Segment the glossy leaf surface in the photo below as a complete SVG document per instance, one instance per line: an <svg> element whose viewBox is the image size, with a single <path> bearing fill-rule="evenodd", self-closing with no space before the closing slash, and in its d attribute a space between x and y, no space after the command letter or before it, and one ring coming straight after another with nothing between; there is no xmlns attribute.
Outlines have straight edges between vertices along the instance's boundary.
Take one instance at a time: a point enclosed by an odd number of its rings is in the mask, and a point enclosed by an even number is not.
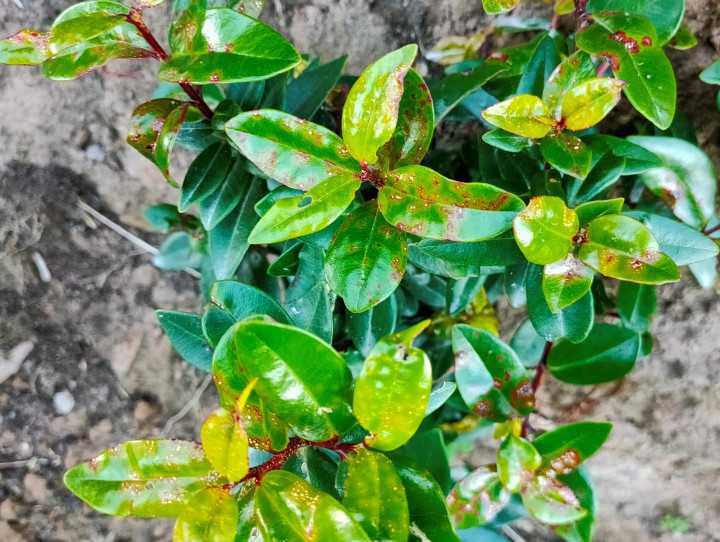
<svg viewBox="0 0 720 542"><path fill-rule="evenodd" d="M666 44L676 33L680 27L685 10L684 0L589 0L587 6L588 12L595 12L604 11L630 13L643 17L651 22L657 31L661 46Z"/></svg>
<svg viewBox="0 0 720 542"><path fill-rule="evenodd" d="M155 517L176 517L181 513L186 502L192 494L207 487L225 483L220 475L214 471L205 456L199 443L179 440L140 440L127 442L109 450L96 457L69 470L64 477L65 484L75 495L100 512L118 516Z"/></svg>
<svg viewBox="0 0 720 542"><path fill-rule="evenodd" d="M609 324L597 323L586 339L578 344L574 344L568 341L559 342L551 351L548 360L548 368L553 376L559 380L572 384L580 385L599 384L620 379L633 369L639 352L641 340L640 335L631 330Z"/></svg>
<svg viewBox="0 0 720 542"><path fill-rule="evenodd" d="M346 509L331 496L319 490L292 473L276 470L268 473L264 476L255 496L255 509L257 525L265 542L307 542L313 540L367 542L371 540Z"/></svg>
<svg viewBox="0 0 720 542"><path fill-rule="evenodd" d="M492 14L499 14L504 13L511 10L518 4L519 0L482 0L483 7L487 13Z"/></svg>
<svg viewBox="0 0 720 542"><path fill-rule="evenodd" d="M380 212L376 200L365 203L350 214L340 227L330 245L325 258L325 274L330 287L342 297L348 309L353 312L362 312L387 299L398 286L404 274L407 261L407 248L406 233L390 225Z"/></svg>
<svg viewBox="0 0 720 542"><path fill-rule="evenodd" d="M513 224L514 234L520 248L528 261L541 265L556 262L567 255L572 245L573 239L579 228L579 221L574 211L566 207L561 198L549 196L543 196L532 199L527 207L515 217Z"/></svg>
<svg viewBox="0 0 720 542"><path fill-rule="evenodd" d="M24 29L0 41L0 63L11 65L37 65L43 63L47 58L48 54L47 47L48 35L44 33L28 29Z"/></svg>
<svg viewBox="0 0 720 542"><path fill-rule="evenodd" d="M596 219L587 226L577 257L589 266L605 276L647 284L655 284L679 280L679 270L673 261L667 256L661 253L657 242L650 231L638 221L623 215L608 215Z"/></svg>
<svg viewBox="0 0 720 542"><path fill-rule="evenodd" d="M542 290L550 309L554 314L579 300L590 290L594 274L592 270L573 255L569 253L565 258L545 266L543 271Z"/></svg>
<svg viewBox="0 0 720 542"><path fill-rule="evenodd" d="M581 507L585 509L587 513L584 517L571 523L555 526L553 529L557 535L570 542L592 542L594 533L594 527L597 504L594 492L593 483L588 471L582 464L579 468L568 474L559 476L558 480L569 487L577 498Z"/></svg>
<svg viewBox="0 0 720 542"><path fill-rule="evenodd" d="M583 462L599 450L608 437L612 428L612 424L601 422L578 422L562 426L556 429L542 434L533 440L533 446L543 457L543 468L547 468L553 471L558 475L566 475L573 471Z"/></svg>
<svg viewBox="0 0 720 542"><path fill-rule="evenodd" d="M447 497L447 501L453 523L457 529L466 529L486 524L492 521L509 501L511 497L511 493L503 487L496 469L490 466L484 466L472 471L458 482Z"/></svg>
<svg viewBox="0 0 720 542"><path fill-rule="evenodd" d="M293 46L274 30L256 19L227 8L216 8L192 13L189 21L185 21L182 37L171 41L172 57L162 65L159 74L160 79L172 82L182 82L196 84L245 82L268 78L291 69L300 62L301 58Z"/></svg>
<svg viewBox="0 0 720 542"><path fill-rule="evenodd" d="M577 498L571 490L564 484L555 479L543 476L538 476L526 485L521 493L522 502L531 514L537 519L545 523L553 525L561 525L574 522L584 517L588 512L581 507Z"/></svg>
<svg viewBox="0 0 720 542"><path fill-rule="evenodd" d="M435 124L437 125L458 105L471 94L479 89L487 82L500 73L506 71L507 67L500 65L482 65L473 68L469 73L453 73L431 88L434 105L435 115Z"/></svg>
<svg viewBox="0 0 720 542"><path fill-rule="evenodd" d="M406 542L408 538L409 513L407 500L402 482L391 460L379 453L368 450L360 450L348 458L348 471L344 486L344 497L342 503L349 513L361 526L372 541Z"/></svg>
<svg viewBox="0 0 720 542"><path fill-rule="evenodd" d="M351 173L360 173L360 166L349 154L348 150L340 138L328 129L282 112L271 110L259 110L240 114L228 122L225 129L232 142L257 166L268 176L287 186L304 191L331 177Z"/></svg>
<svg viewBox="0 0 720 542"><path fill-rule="evenodd" d="M239 517L238 504L235 498L231 497L227 490L217 487L211 487L196 493L189 501L179 516L173 532L173 542L194 542L202 540L204 542L231 542L235 540Z"/></svg>
<svg viewBox="0 0 720 542"><path fill-rule="evenodd" d="M212 303L228 312L236 322L254 315L267 315L280 323L288 324L292 322L289 316L273 298L261 290L250 285L238 281L225 280L215 282L211 290L210 299Z"/></svg>
<svg viewBox="0 0 720 542"><path fill-rule="evenodd" d="M253 230L248 240L253 244L264 244L275 243L314 233L325 228L342 214L354 199L356 190L361 186L361 180L350 173L338 176L331 177L316 185L302 196L280 199L275 204L260 220Z"/></svg>
<svg viewBox="0 0 720 542"><path fill-rule="evenodd" d="M352 377L344 359L329 346L305 331L285 325L257 320L250 320L237 324L227 332L216 350L213 362L213 374L230 388L239 391L245 388L247 379L258 378L255 390L259 396L278 417L289 425L298 436L313 441L325 441L348 429L352 421L349 405Z"/></svg>
<svg viewBox="0 0 720 542"><path fill-rule="evenodd" d="M526 137L536 139L545 137L551 130L555 122L552 117L552 113L546 104L538 97L531 95L519 95L492 106L482 112L483 118L491 124L512 133Z"/></svg>
<svg viewBox="0 0 720 542"><path fill-rule="evenodd" d="M558 120L563 118L561 105L566 95L581 84L596 77L596 69L589 55L582 51L577 51L572 55L564 59L553 72L545 85L542 98L552 112L554 118Z"/></svg>
<svg viewBox="0 0 720 542"><path fill-rule="evenodd" d="M452 241L477 241L491 238L509 228L516 213L525 207L518 197L488 184L480 183L462 183L448 179L425 166L409 166L393 172L379 193L378 204L381 212L388 221L400 229L421 237Z"/></svg>
<svg viewBox="0 0 720 542"><path fill-rule="evenodd" d="M586 178L590 170L592 161L592 151L584 144L580 138L563 133L558 135L551 135L542 139L540 144L540 148L543 158L552 166L560 172L582 180Z"/></svg>
<svg viewBox="0 0 720 542"><path fill-rule="evenodd" d="M538 469L542 463L542 459L540 455L533 445L525 439L518 437L511 433L507 436L498 449L497 466L499 478L504 487L510 492L515 493L522 487L527 472L532 472Z"/></svg>
<svg viewBox="0 0 720 542"><path fill-rule="evenodd" d="M606 200L594 201L582 204L574 209L578 217L579 222L581 226L585 226L595 219L607 215L620 214L625 199L619 198L610 200Z"/></svg>
<svg viewBox="0 0 720 542"><path fill-rule="evenodd" d="M354 345L363 356L367 356L377 342L381 338L394 332L398 318L398 304L396 296L391 295L387 299L375 306L361 313L347 312L347 328Z"/></svg>
<svg viewBox="0 0 720 542"><path fill-rule="evenodd" d="M405 443L414 435L423 419L432 386L432 372L428 356L421 350L411 346L413 339L428 325L426 320L411 328L384 338L377 343L366 359L355 385L353 409L358 420L372 435L368 439L369 445L377 449L386 451L395 449Z"/></svg>
<svg viewBox="0 0 720 542"><path fill-rule="evenodd" d="M224 181L232 161L232 151L228 145L218 142L208 147L196 157L189 167L183 182L178 209L181 213L188 211L193 204L201 201L211 195Z"/></svg>
<svg viewBox="0 0 720 542"><path fill-rule="evenodd" d="M610 78L595 78L581 83L565 94L561 103L561 115L566 128L573 131L581 131L598 124L619 102L621 98L621 91L625 84L622 80Z"/></svg>
<svg viewBox="0 0 720 542"><path fill-rule="evenodd" d="M160 324L167 335L176 351L188 362L199 369L207 372L211 370L213 350L204 336L200 315L175 311L157 310L156 315Z"/></svg>
<svg viewBox="0 0 720 542"><path fill-rule="evenodd" d="M377 150L390 140L397 127L400 104L404 89L404 79L417 53L417 45L408 45L384 56L365 70L350 90L342 113L342 135L351 155L358 161L373 164L377 162Z"/></svg>

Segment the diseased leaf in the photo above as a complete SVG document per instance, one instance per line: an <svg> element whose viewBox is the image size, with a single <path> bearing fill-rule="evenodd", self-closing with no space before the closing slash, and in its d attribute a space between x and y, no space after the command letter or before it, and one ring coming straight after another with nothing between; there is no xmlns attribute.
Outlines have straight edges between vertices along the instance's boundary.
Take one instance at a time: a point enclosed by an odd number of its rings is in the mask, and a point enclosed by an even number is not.
<svg viewBox="0 0 720 542"><path fill-rule="evenodd" d="M169 157L180 129L189 111L190 103L166 98L161 98L139 105L132 114L128 130L127 143L156 165L171 184L177 186L170 174L169 168L170 164Z"/></svg>
<svg viewBox="0 0 720 542"><path fill-rule="evenodd" d="M342 135L350 153L357 161L375 165L378 159L376 152L390 140L397 126L400 104L404 89L404 79L417 54L417 46L412 44L387 54L366 69L350 90L342 113Z"/></svg>
<svg viewBox="0 0 720 542"><path fill-rule="evenodd" d="M578 219L574 211L567 208L561 198L548 196L540 196L532 199L526 208L516 216L513 222L514 234L520 249L528 261L541 265L556 262L568 254L579 227Z"/></svg>
<svg viewBox="0 0 720 542"><path fill-rule="evenodd" d="M681 24L674 36L670 40L667 45L675 49L684 51L691 49L698 45L698 41L689 26L685 23L681 23ZM702 73L701 78L702 80Z"/></svg>
<svg viewBox="0 0 720 542"><path fill-rule="evenodd" d="M88 1L79 3L66 10L57 17L50 30L47 45L50 56L54 56L65 49L80 44L111 30L126 21L126 17L130 11L128 7L120 3L103 0L101 1Z"/></svg>
<svg viewBox="0 0 720 542"><path fill-rule="evenodd" d="M676 106L676 82L672 67L663 50L655 28L649 21L635 15L626 14L626 8L620 8L621 13L594 13L586 16L576 36L577 47L586 52L601 57L609 63L615 76L627 84L622 90L635 108L648 119L661 129L667 129L673 120Z"/></svg>
<svg viewBox="0 0 720 542"><path fill-rule="evenodd" d="M404 274L407 261L407 248L406 233L389 225L379 210L376 200L365 203L350 214L340 227L330 245L325 258L325 275L331 288L342 297L348 309L353 312L362 312L369 309L388 298L398 286Z"/></svg>
<svg viewBox="0 0 720 542"><path fill-rule="evenodd" d="M565 126L568 130L579 131L589 128L597 124L608 115L611 110L618 104L621 98L621 91L625 84L622 80L610 78L596 78L582 82L565 94L561 103L561 116Z"/></svg>
<svg viewBox="0 0 720 542"><path fill-rule="evenodd" d="M238 504L235 498L231 497L228 491L219 487L211 487L202 490L195 494L181 512L176 523L173 534L173 542L195 542L201 540L205 542L231 542L235 540L239 517Z"/></svg>
<svg viewBox="0 0 720 542"><path fill-rule="evenodd" d="M171 57L161 65L158 77L164 81L198 84L246 82L264 79L285 72L298 64L302 60L294 47L272 28L249 16L227 8L215 8L189 12L177 27L180 34L171 40Z"/></svg>
<svg viewBox="0 0 720 542"><path fill-rule="evenodd" d="M0 41L0 64L19 65L38 65L43 63L47 58L49 54L47 50L48 34L28 29L24 29L11 36Z"/></svg>
<svg viewBox="0 0 720 542"><path fill-rule="evenodd" d="M578 87L581 83L596 78L596 69L589 55L582 51L578 51L566 58L557 66L546 83L543 92L542 99L551 110L553 118L559 121L563 118L561 105L566 95L572 90Z"/></svg>
<svg viewBox="0 0 720 542"><path fill-rule="evenodd" d="M371 542L371 540L346 509L332 497L316 488L294 474L280 470L273 470L264 476L255 496L255 513L257 520L257 526L265 542L305 542L309 539L335 541ZM309 531L313 537L306 536Z"/></svg>
<svg viewBox="0 0 720 542"><path fill-rule="evenodd" d="M64 483L75 495L100 512L117 516L156 517L176 517L181 514L185 504L194 493L210 486L222 485L227 482L210 466L199 443L179 440L139 440L127 442L104 452L97 457L70 469L64 476Z"/></svg>
<svg viewBox="0 0 720 542"><path fill-rule="evenodd" d="M582 463L599 450L608 437L612 428L612 424L604 422L579 422L566 425L542 434L534 439L532 444L543 457L543 468L551 470L557 475L566 475L575 470Z"/></svg>
<svg viewBox="0 0 720 542"><path fill-rule="evenodd" d="M447 497L447 501L453 523L456 529L467 529L487 524L492 521L510 500L512 495L501 483L497 472L494 466L485 466L474 470L458 482Z"/></svg>
<svg viewBox="0 0 720 542"><path fill-rule="evenodd" d="M225 129L231 141L265 174L284 185L304 191L331 177L350 173L360 174L360 166L349 154L348 150L340 138L328 129L282 112L271 110L258 110L242 113L228 122Z"/></svg>
<svg viewBox="0 0 720 542"><path fill-rule="evenodd" d="M641 344L641 336L631 330L609 324L597 323L586 339L578 344L563 341L554 346L548 358L548 368L553 376L561 381L578 385L587 385L604 383L620 379L632 370L637 359Z"/></svg>
<svg viewBox="0 0 720 542"><path fill-rule="evenodd" d="M504 13L511 10L518 4L519 0L482 0L483 7L487 13L492 14L497 14Z"/></svg>
<svg viewBox="0 0 720 542"><path fill-rule="evenodd" d="M684 0L588 0L587 11L591 13L603 11L618 12L634 14L643 17L651 22L657 31L659 39L659 45L665 45L676 33L681 25L685 9Z"/></svg>
<svg viewBox="0 0 720 542"><path fill-rule="evenodd" d="M347 430L353 422L349 406L352 377L344 359L328 345L310 334L298 328L260 320L248 320L236 324L225 335L216 349L213 361L213 374L230 388L239 391L245 388L248 380L257 377L258 381L255 387L257 394L280 419L289 425L296 435L311 441L325 441Z"/></svg>
<svg viewBox="0 0 720 542"><path fill-rule="evenodd" d="M387 220L398 228L412 234L427 238L450 241L478 241L491 238L509 228L516 213L524 208L522 201L516 196L488 184L480 183L462 183L448 179L425 166L409 166L394 171L379 192L378 203L381 212Z"/></svg>
<svg viewBox="0 0 720 542"><path fill-rule="evenodd" d="M555 479L543 476L538 476L525 485L521 492L522 502L528 510L536 519L551 525L560 525L572 523L584 517L588 512L581 507L576 496L567 486Z"/></svg>
<svg viewBox="0 0 720 542"><path fill-rule="evenodd" d="M409 513L407 500L402 482L390 459L379 453L362 449L350 456L347 462L348 471L344 486L345 495L342 504L368 535L371 540L393 542L407 542L408 538Z"/></svg>
<svg viewBox="0 0 720 542"><path fill-rule="evenodd" d="M542 462L541 456L532 444L526 440L510 433L501 444L498 450L497 462L498 475L501 482L508 491L515 493L519 491L525 480L526 472L533 472L539 468Z"/></svg>
<svg viewBox="0 0 720 542"><path fill-rule="evenodd" d="M579 260L573 254L569 254L564 258L546 266L543 271L542 290L550 310L555 313L578 301L590 290L594 275L593 271Z"/></svg>
<svg viewBox="0 0 720 542"><path fill-rule="evenodd" d="M588 471L583 464L578 469L566 475L562 475L558 477L559 481L567 485L579 500L580 506L586 510L587 514L582 518L572 523L552 527L555 533L569 542L592 542L594 531L594 524L597 505L594 493L593 484Z"/></svg>
<svg viewBox="0 0 720 542"><path fill-rule="evenodd" d="M519 95L492 106L482 112L483 118L491 124L512 133L534 139L542 138L549 134L556 122L552 117L552 113L546 104L537 96L527 95Z"/></svg>
<svg viewBox="0 0 720 542"><path fill-rule="evenodd" d="M646 284L657 284L679 280L679 270L673 261L667 256L661 253L658 243L650 231L638 221L624 215L607 215L593 220L581 234L578 258L593 269L606 276Z"/></svg>
<svg viewBox="0 0 720 542"><path fill-rule="evenodd" d="M366 440L372 448L387 451L395 449L408 441L414 435L423 420L432 385L432 371L429 358L425 352L411 346L413 339L428 325L429 321L425 321L408 329L383 338L374 347L365 361L355 385L353 404L353 410L360 424L372 434Z"/></svg>
<svg viewBox="0 0 720 542"><path fill-rule="evenodd" d="M567 134L564 133L556 135L551 135L542 139L540 144L540 148L543 158L553 167L560 172L582 180L586 178L590 170L592 162L592 151L583 142L580 138Z"/></svg>

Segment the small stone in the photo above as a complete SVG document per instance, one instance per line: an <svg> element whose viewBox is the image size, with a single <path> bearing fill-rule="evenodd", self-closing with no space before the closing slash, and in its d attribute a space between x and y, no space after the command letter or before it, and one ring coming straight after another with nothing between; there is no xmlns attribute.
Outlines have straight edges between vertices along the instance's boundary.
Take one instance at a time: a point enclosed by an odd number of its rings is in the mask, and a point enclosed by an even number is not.
<svg viewBox="0 0 720 542"><path fill-rule="evenodd" d="M57 414L62 415L66 415L72 411L75 405L75 400L72 394L71 395L69 391L65 390L55 394L53 397L53 405L55 410Z"/></svg>
<svg viewBox="0 0 720 542"><path fill-rule="evenodd" d="M133 413L134 418L139 421L145 421L153 417L157 412L156 406L144 400L140 400L136 402Z"/></svg>
<svg viewBox="0 0 720 542"><path fill-rule="evenodd" d="M85 150L87 158L93 161L100 162L104 162L106 157L106 153L102 145L95 143L90 143Z"/></svg>
<svg viewBox="0 0 720 542"><path fill-rule="evenodd" d="M10 498L7 498L0 503L0 517L4 520L12 520L17 519L17 516L14 504Z"/></svg>
<svg viewBox="0 0 720 542"><path fill-rule="evenodd" d="M33 502L42 502L46 500L47 496L47 492L46 481L38 475L29 472L25 477L23 482L25 490L25 496L28 501Z"/></svg>

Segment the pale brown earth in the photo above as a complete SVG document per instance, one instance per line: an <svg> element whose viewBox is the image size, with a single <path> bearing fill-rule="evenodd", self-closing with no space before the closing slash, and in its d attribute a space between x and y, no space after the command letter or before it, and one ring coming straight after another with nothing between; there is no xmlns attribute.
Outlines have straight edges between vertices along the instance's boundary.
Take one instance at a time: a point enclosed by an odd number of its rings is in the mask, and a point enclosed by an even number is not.
<svg viewBox="0 0 720 542"><path fill-rule="evenodd" d="M68 467L126 439L161 436L167 420L191 401L205 378L174 355L154 319L154 308L200 309L196 280L185 274L158 272L147 255L79 210L77 197L156 246L163 238L146 230L140 212L145 206L177 198L152 165L124 144L124 130L133 106L152 96L156 65L123 62L77 81L59 84L44 80L34 69L0 67L0 356L10 359L10 350L29 340L35 346L16 372L0 385L0 541L131 541L170 540L172 523L166 520L134 520L101 516L79 502L62 486L62 473ZM615 393L574 413L573 403L587 392L547 382L540 398L541 428L569 415L616 423L607 446L590 463L600 499L599 542L656 541L706 542L720 540L720 379L716 368L720 363L720 288L705 292L687 275L680 284L661 288L660 315L654 320L655 350ZM348 71L358 73L370 60L405 42L419 42L425 52L443 35L472 33L485 25L479 0L268 0L263 16L304 51L329 59L349 51ZM701 41L695 50L671 54L680 80L680 103L693 120L701 145L720 166L719 114L714 105L715 90L697 81L698 73L720 54L720 7L715 0L688 0L687 20ZM0 0L0 36L25 27L45 28L71 0L22 0L22 9L11 0ZM174 437L197 438L199 423L214 405L212 385L168 431ZM666 516L686 518L691 528L686 534L661 531L661 519ZM554 539L545 530L533 531L522 525L517 529L527 541ZM42 283L31 254L43 256L52 278ZM160 7L150 18L152 28L162 28L166 7ZM491 453L483 446L471 459L481 463ZM506 310L505 336L516 319ZM421 59L419 70L437 72L437 68ZM595 392L596 397L612 391L611 386Z"/></svg>

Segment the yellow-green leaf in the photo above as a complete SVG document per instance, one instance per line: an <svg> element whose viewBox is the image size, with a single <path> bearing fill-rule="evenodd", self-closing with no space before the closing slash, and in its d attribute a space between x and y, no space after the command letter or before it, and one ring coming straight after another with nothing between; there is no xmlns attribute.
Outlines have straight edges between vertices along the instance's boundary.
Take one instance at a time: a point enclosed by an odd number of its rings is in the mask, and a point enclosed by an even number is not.
<svg viewBox="0 0 720 542"><path fill-rule="evenodd" d="M540 196L532 199L526 209L517 215L513 222L514 234L520 248L528 261L540 265L553 263L567 255L573 243L573 238L579 229L579 223L576 213L566 207L561 198L548 196Z"/></svg>
<svg viewBox="0 0 720 542"><path fill-rule="evenodd" d="M173 534L173 542L233 542L236 536L239 517L238 501L229 495L229 491L219 487L211 487L203 490L194 495L183 509L176 523Z"/></svg>
<svg viewBox="0 0 720 542"><path fill-rule="evenodd" d="M561 106L561 114L565 128L574 131L580 131L591 127L600 122L620 101L622 88L626 85L622 80L611 78L596 78L584 82L570 90L563 98Z"/></svg>
<svg viewBox="0 0 720 542"><path fill-rule="evenodd" d="M549 108L540 98L530 95L519 95L494 105L483 111L482 116L489 123L512 133L530 138L537 139L544 137L550 132L556 123Z"/></svg>

